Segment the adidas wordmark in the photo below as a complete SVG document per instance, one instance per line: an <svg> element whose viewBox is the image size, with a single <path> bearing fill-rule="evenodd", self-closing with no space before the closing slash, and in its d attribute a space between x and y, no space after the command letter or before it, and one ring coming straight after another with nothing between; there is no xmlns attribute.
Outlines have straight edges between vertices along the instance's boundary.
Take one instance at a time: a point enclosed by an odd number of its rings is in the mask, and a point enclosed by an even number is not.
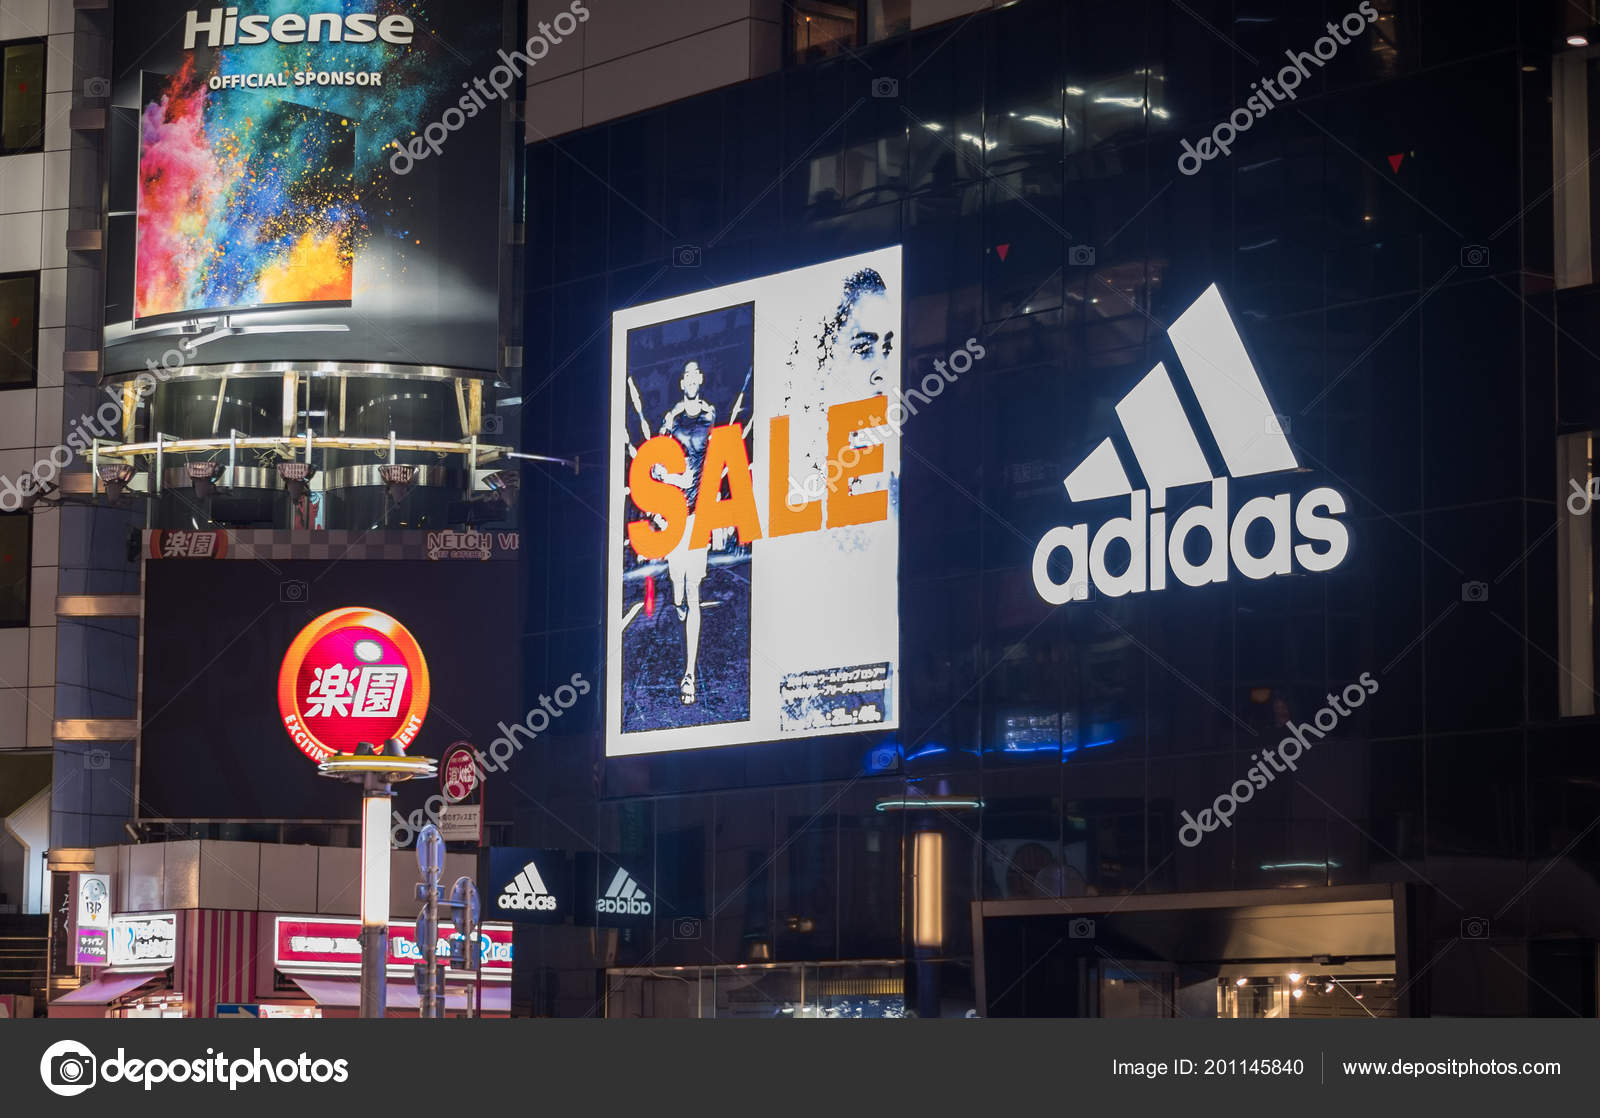
<svg viewBox="0 0 1600 1118"><path fill-rule="evenodd" d="M1129 515L1107 519L1091 537L1088 523L1053 528L1039 541L1031 570L1038 594L1052 605L1089 598L1089 586L1109 597L1166 589L1169 573L1190 587L1228 581L1230 564L1251 580L1292 573L1296 566L1316 573L1338 567L1349 554L1349 530L1336 518L1348 509L1343 495L1327 486L1313 488L1294 501L1290 492L1247 500L1229 520L1228 477L1215 478L1164 364L1158 363L1115 407L1147 489L1134 490L1112 438L1104 438L1063 483L1073 504L1127 495ZM1216 285L1212 285L1168 328L1173 347L1231 479L1300 469ZM1191 502L1169 527L1165 510L1167 488L1210 481L1210 503ZM1253 524L1268 523L1272 542L1261 555L1246 545ZM1113 573L1106 558L1112 543L1121 540L1130 552L1123 569ZM1064 549L1072 562L1063 579L1053 578L1049 564L1055 551ZM1206 535L1205 557L1191 561L1186 543L1198 531Z"/></svg>
<svg viewBox="0 0 1600 1118"><path fill-rule="evenodd" d="M652 909L644 891L624 869L619 867L604 896L595 899L596 912L646 915L651 913Z"/></svg>
<svg viewBox="0 0 1600 1118"><path fill-rule="evenodd" d="M505 887L498 899L498 906L503 909L548 911L556 908L556 898L550 894L534 862L529 862Z"/></svg>

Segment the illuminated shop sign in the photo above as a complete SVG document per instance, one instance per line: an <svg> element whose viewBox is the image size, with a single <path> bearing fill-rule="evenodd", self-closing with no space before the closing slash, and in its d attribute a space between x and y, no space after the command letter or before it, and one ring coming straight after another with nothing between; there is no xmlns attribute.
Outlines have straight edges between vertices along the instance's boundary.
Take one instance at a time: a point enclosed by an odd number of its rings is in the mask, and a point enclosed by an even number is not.
<svg viewBox="0 0 1600 1118"><path fill-rule="evenodd" d="M409 747L422 725L428 706L430 687L428 668L417 641L399 621L385 613L364 607L345 607L317 617L295 637L283 659L278 682L279 709L287 732L301 751L318 764L334 753L353 753L362 741L380 747L390 737Z"/></svg>
<svg viewBox="0 0 1600 1118"><path fill-rule="evenodd" d="M286 971L315 971L321 973L359 973L361 964L360 920L352 918L278 916L275 922L275 966ZM484 924L480 929L480 949L485 977L509 978L512 967L512 929L506 924ZM415 922L392 922L389 926L387 969L410 973L415 964L422 962L422 953L416 939ZM451 921L440 921L435 961L448 961L455 928Z"/></svg>
<svg viewBox="0 0 1600 1118"><path fill-rule="evenodd" d="M109 932L110 944L109 961L113 967L167 967L176 963L177 914L166 914L116 915L111 917Z"/></svg>
<svg viewBox="0 0 1600 1118"><path fill-rule="evenodd" d="M485 914L518 923L554 924L563 922L572 911L572 873L565 854L559 851L529 848L495 847L490 850L488 877L483 890Z"/></svg>
<svg viewBox="0 0 1600 1118"><path fill-rule="evenodd" d="M607 753L614 756L893 728L899 724L899 630L897 581L900 503L900 427L915 391L901 395L901 249L894 247L616 312L613 316L607 635Z"/></svg>
<svg viewBox="0 0 1600 1118"><path fill-rule="evenodd" d="M1348 510L1342 493L1321 485L1295 497L1290 492L1254 497L1231 510L1228 479L1297 471L1300 465L1215 284L1169 326L1169 336L1209 434L1225 462L1227 477L1214 477L1197 433L1165 365L1158 363L1114 408L1146 487L1135 489L1114 440L1106 436L1063 481L1072 505L1126 496L1128 515L1102 520L1095 531L1088 522L1051 528L1038 543L1031 568L1038 595L1053 605L1089 599L1092 592L1110 597L1164 590L1171 580L1193 588L1228 581L1232 569L1254 580L1301 571L1324 572L1339 566L1349 554L1349 529L1337 518ZM1206 483L1209 496L1186 494L1180 511L1168 525L1167 489Z"/></svg>
<svg viewBox="0 0 1600 1118"><path fill-rule="evenodd" d="M74 891L75 903L75 964L81 966L103 966L109 963L111 904L110 875L94 874L76 874Z"/></svg>

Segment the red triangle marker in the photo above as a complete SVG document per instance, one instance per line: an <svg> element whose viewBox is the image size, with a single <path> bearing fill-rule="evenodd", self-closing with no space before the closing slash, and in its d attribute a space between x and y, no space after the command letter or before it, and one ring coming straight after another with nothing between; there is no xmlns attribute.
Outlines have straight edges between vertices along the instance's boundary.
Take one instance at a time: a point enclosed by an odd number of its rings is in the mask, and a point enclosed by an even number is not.
<svg viewBox="0 0 1600 1118"><path fill-rule="evenodd" d="M1404 153L1400 153L1388 156L1388 160L1394 173L1398 173L1402 161L1404 157Z"/></svg>
<svg viewBox="0 0 1600 1118"><path fill-rule="evenodd" d="M1003 263L1006 259L1010 248L1009 242L997 245L995 250Z"/></svg>

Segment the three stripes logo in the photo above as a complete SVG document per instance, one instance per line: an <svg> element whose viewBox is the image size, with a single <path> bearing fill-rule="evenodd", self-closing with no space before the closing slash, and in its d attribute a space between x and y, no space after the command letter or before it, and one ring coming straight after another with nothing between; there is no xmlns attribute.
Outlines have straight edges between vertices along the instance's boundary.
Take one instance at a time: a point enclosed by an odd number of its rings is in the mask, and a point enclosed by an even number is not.
<svg viewBox="0 0 1600 1118"><path fill-rule="evenodd" d="M644 891L625 869L619 868L604 894L595 900L595 910L600 913L648 915L653 911Z"/></svg>
<svg viewBox="0 0 1600 1118"><path fill-rule="evenodd" d="M1246 577L1257 580L1302 570L1322 573L1340 565L1349 553L1349 530L1336 517L1346 512L1346 499L1332 487L1314 487L1294 502L1289 492L1246 500L1229 520L1228 479L1301 470L1217 286L1211 285L1168 329L1180 367L1227 472L1216 478L1166 366L1158 362L1114 408L1145 488L1135 489L1116 443L1108 435L1063 481L1073 504L1127 496L1128 516L1108 519L1091 538L1088 523L1054 527L1038 543L1031 568L1037 593L1052 605L1088 599L1091 587L1109 597L1166 589L1169 574L1191 588L1227 581L1231 565ZM1167 489L1210 482L1210 502L1189 501L1168 529ZM1063 575L1056 552L1065 552L1071 563ZM1120 541L1128 554L1111 559L1113 545Z"/></svg>
<svg viewBox="0 0 1600 1118"><path fill-rule="evenodd" d="M548 891L535 863L530 861L504 887L497 902L500 909L546 911L555 910L557 903L556 898Z"/></svg>

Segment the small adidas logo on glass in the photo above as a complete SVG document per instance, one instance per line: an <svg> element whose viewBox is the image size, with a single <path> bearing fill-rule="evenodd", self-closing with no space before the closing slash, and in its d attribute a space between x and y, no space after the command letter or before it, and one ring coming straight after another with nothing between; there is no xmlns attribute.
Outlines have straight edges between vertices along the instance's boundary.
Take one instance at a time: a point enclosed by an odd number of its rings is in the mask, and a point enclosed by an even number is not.
<svg viewBox="0 0 1600 1118"><path fill-rule="evenodd" d="M649 915L652 909L644 891L625 869L618 868L604 895L596 899L595 906L597 912L606 913Z"/></svg>
<svg viewBox="0 0 1600 1118"><path fill-rule="evenodd" d="M507 910L525 910L546 911L555 910L556 898L549 893L535 863L529 861L503 889L497 901L499 908Z"/></svg>
<svg viewBox="0 0 1600 1118"><path fill-rule="evenodd" d="M1033 577L1038 594L1051 605L1089 599L1091 589L1110 597L1166 589L1169 572L1185 585L1195 587L1228 581L1230 564L1251 580L1292 573L1296 565L1309 572L1329 571L1343 562L1349 551L1349 529L1336 518L1347 510L1343 495L1326 486L1311 489L1294 502L1290 493L1248 499L1229 520L1228 479L1301 470L1287 437L1287 420L1275 412L1218 288L1213 284L1168 328L1169 339L1228 476L1216 478L1165 363L1158 363L1116 404L1115 411L1144 487L1135 489L1114 439L1104 437L1063 481L1073 505L1122 496L1128 497L1128 516L1106 520L1091 538L1087 522L1053 528L1039 541L1033 560ZM1189 502L1168 530L1165 510L1169 488L1210 482L1211 503ZM1070 557L1070 569L1061 578L1057 550ZM1115 563L1110 559L1112 546L1121 542Z"/></svg>

